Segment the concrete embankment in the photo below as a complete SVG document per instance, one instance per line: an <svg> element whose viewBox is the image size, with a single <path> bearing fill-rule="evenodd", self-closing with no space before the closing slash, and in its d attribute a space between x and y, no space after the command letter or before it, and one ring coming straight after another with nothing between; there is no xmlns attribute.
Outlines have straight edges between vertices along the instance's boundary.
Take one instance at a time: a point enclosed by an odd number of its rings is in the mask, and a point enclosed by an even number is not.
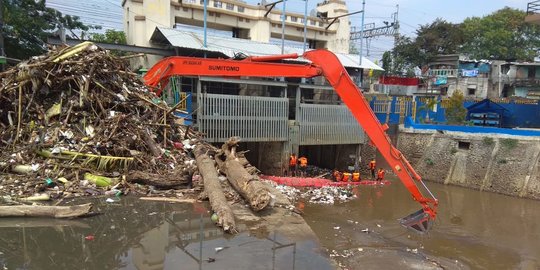
<svg viewBox="0 0 540 270"><path fill-rule="evenodd" d="M401 128L398 137L398 147L424 180L455 185L520 197L540 199L540 173L539 169L540 149L540 137L526 137L490 134L474 134L457 132L423 131Z"/></svg>

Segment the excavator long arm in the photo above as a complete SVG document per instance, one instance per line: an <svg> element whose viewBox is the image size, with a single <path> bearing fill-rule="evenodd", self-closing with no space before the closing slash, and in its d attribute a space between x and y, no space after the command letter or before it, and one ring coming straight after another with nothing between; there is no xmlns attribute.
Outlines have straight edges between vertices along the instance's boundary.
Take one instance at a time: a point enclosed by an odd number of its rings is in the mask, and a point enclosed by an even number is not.
<svg viewBox="0 0 540 270"><path fill-rule="evenodd" d="M329 82L390 166L411 194L414 199L422 205L422 209L401 219L401 224L420 232L427 232L436 216L438 201L424 184L420 177L398 149L394 147L386 133L387 126L380 124L360 90L354 83L338 59L332 52L325 50L313 50L305 53L302 58L310 60L312 64L292 64L268 62L285 59L293 59L299 57L295 54L274 56L252 57L241 60L215 59L184 57L172 57L161 60L148 71L144 78L146 84L155 88L158 94L171 76L210 76L233 77L249 76L260 77L289 77L308 78L318 76L324 76ZM425 197L416 185L415 180L423 185L431 197Z"/></svg>

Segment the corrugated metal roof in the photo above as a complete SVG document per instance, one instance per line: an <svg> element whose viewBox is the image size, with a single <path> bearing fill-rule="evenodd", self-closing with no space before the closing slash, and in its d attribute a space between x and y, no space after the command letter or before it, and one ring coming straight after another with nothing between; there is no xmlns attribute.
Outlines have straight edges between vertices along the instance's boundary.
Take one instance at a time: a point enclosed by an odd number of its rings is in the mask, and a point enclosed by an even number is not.
<svg viewBox="0 0 540 270"><path fill-rule="evenodd" d="M232 58L238 53L242 53L248 56L277 55L281 54L281 46L275 44L259 42L250 40L219 36L207 35L207 48L203 49L203 35L199 33L167 28L157 27L155 31L159 31L167 40L171 46L182 48L186 48L219 52L227 56ZM362 66L360 67L358 55L343 54L337 53L337 57L345 67L372 69L377 70L384 70L363 56ZM302 49L286 46L284 49L284 54L296 53L302 55ZM296 59L305 61L305 59Z"/></svg>

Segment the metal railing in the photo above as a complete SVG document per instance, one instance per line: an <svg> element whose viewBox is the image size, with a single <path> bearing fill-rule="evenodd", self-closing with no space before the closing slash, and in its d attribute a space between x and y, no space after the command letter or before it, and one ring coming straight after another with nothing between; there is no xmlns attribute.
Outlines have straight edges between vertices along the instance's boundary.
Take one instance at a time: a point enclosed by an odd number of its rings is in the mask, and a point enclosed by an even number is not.
<svg viewBox="0 0 540 270"><path fill-rule="evenodd" d="M458 76L459 72L459 70L457 69L430 69L428 75L431 76L441 76L454 77Z"/></svg>
<svg viewBox="0 0 540 270"><path fill-rule="evenodd" d="M364 132L354 117L345 105L331 105L309 104L300 104L300 111L298 119L300 127L300 145L317 145L340 144L355 144L364 143Z"/></svg>
<svg viewBox="0 0 540 270"><path fill-rule="evenodd" d="M532 14L539 13L540 9L540 1L532 1L527 4L527 14Z"/></svg>

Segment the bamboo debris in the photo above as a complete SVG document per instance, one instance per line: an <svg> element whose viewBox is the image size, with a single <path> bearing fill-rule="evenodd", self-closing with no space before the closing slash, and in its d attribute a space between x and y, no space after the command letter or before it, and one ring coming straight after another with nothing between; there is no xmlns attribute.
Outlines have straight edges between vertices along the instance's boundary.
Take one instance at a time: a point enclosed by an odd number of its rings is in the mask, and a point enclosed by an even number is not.
<svg viewBox="0 0 540 270"><path fill-rule="evenodd" d="M48 206L26 205L4 206L0 206L0 217L43 217L66 218L72 218L84 216L90 214L93 205L89 203L87 204L68 206Z"/></svg>

